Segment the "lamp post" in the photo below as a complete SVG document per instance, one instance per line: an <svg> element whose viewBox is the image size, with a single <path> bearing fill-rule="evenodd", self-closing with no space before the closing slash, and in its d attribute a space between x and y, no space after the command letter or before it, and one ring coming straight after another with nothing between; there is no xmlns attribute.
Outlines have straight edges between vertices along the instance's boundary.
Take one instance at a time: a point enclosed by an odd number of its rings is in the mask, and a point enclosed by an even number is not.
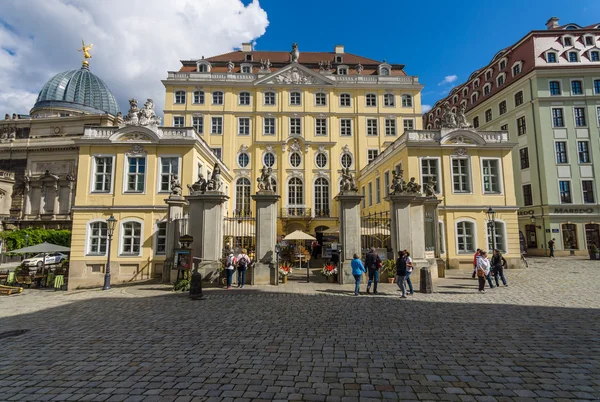
<svg viewBox="0 0 600 402"><path fill-rule="evenodd" d="M279 283L279 259L281 251L281 246L278 241L275 246L276 260L276 268L275 279L276 277L275 284L278 285Z"/></svg>
<svg viewBox="0 0 600 402"><path fill-rule="evenodd" d="M110 267L111 247L112 239L117 221L112 214L107 221L107 261L105 273L103 290L110 290Z"/></svg>
<svg viewBox="0 0 600 402"><path fill-rule="evenodd" d="M495 249L496 249L495 228L495 217L496 213L491 206L490 206L486 213L487 214L489 231L491 232L492 244L492 254Z"/></svg>

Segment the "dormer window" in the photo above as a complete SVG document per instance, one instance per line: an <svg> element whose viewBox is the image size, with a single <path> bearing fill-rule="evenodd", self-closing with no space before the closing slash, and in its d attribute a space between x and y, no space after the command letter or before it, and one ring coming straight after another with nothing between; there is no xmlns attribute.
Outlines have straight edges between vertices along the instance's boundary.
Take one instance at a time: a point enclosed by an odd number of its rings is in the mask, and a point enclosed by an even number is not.
<svg viewBox="0 0 600 402"><path fill-rule="evenodd" d="M339 55L337 55L336 58L336 63L342 63L343 61L343 56Z"/></svg>
<svg viewBox="0 0 600 402"><path fill-rule="evenodd" d="M492 69L488 69L485 74L485 76L486 80L487 80L491 79L492 75Z"/></svg>
<svg viewBox="0 0 600 402"><path fill-rule="evenodd" d="M439 116L440 114L440 109L437 109L436 112L436 116Z"/></svg>
<svg viewBox="0 0 600 402"><path fill-rule="evenodd" d="M197 72L205 73L210 72L211 68L211 64L204 60L200 60L202 61L197 62Z"/></svg>
<svg viewBox="0 0 600 402"><path fill-rule="evenodd" d="M593 50L589 51L589 58L592 62L596 62L600 61L600 51L596 50Z"/></svg>
<svg viewBox="0 0 600 402"><path fill-rule="evenodd" d="M433 121L433 114L429 114L429 121Z"/></svg>
<svg viewBox="0 0 600 402"><path fill-rule="evenodd" d="M515 62L512 67L512 73L513 77L521 73L522 69L522 61L517 61L519 62Z"/></svg>
<svg viewBox="0 0 600 402"><path fill-rule="evenodd" d="M390 72L388 68L387 67L383 67L382 69L381 67L380 73L382 76L386 76L390 75Z"/></svg>
<svg viewBox="0 0 600 402"><path fill-rule="evenodd" d="M499 62L499 70L502 70L506 68L507 63L507 59L505 58L503 59Z"/></svg>
<svg viewBox="0 0 600 402"><path fill-rule="evenodd" d="M505 73L501 73L497 78L497 86L500 87L504 85L505 81Z"/></svg>
<svg viewBox="0 0 600 402"><path fill-rule="evenodd" d="M554 51L547 51L546 54L546 59L547 63L557 63L558 58L557 57L557 53Z"/></svg>
<svg viewBox="0 0 600 402"><path fill-rule="evenodd" d="M458 95L454 95L452 101L453 104L456 104L458 101Z"/></svg>
<svg viewBox="0 0 600 402"><path fill-rule="evenodd" d="M385 59L384 62L379 65L377 69L380 76L381 75L390 75L390 74L392 70L392 66L391 66L385 62Z"/></svg>
<svg viewBox="0 0 600 402"><path fill-rule="evenodd" d="M246 54L245 57L245 61L253 61L253 57L252 54Z"/></svg>
<svg viewBox="0 0 600 402"><path fill-rule="evenodd" d="M565 27L565 30L575 30L580 28L575 25L569 25Z"/></svg>
<svg viewBox="0 0 600 402"><path fill-rule="evenodd" d="M594 46L595 44L594 36L588 35L584 37L584 41L586 46Z"/></svg>
<svg viewBox="0 0 600 402"><path fill-rule="evenodd" d="M492 86L490 83L488 83L484 86L483 90L484 96L486 96L490 94Z"/></svg>
<svg viewBox="0 0 600 402"><path fill-rule="evenodd" d="M348 67L346 66L338 66L337 70L337 74L340 75L348 75Z"/></svg>
<svg viewBox="0 0 600 402"><path fill-rule="evenodd" d="M252 65L248 64L243 64L242 63L240 72L242 73L251 74L252 72Z"/></svg>
<svg viewBox="0 0 600 402"><path fill-rule="evenodd" d="M474 80L473 84L473 88L476 89L480 88L479 87L480 80L479 79L475 79L477 80Z"/></svg>
<svg viewBox="0 0 600 402"><path fill-rule="evenodd" d="M476 92L471 95L471 103L474 104L477 102L478 97L478 93Z"/></svg>
<svg viewBox="0 0 600 402"><path fill-rule="evenodd" d="M566 37L563 37L563 45L566 46L571 46L573 45L573 41L572 37L568 36L564 36Z"/></svg>
<svg viewBox="0 0 600 402"><path fill-rule="evenodd" d="M575 51L571 51L569 52L568 53L568 58L569 62L573 63L579 61L579 56L577 52Z"/></svg>
<svg viewBox="0 0 600 402"><path fill-rule="evenodd" d="M463 106L466 107L467 105L467 99L463 99L460 103L461 107Z"/></svg>

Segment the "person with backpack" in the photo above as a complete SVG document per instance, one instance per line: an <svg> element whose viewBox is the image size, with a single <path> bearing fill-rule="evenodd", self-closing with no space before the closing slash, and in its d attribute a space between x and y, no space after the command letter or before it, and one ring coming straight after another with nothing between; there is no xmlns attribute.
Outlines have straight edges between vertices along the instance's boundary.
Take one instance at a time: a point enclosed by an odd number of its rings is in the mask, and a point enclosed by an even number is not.
<svg viewBox="0 0 600 402"><path fill-rule="evenodd" d="M397 283L400 290L402 294L400 298L407 298L406 283L405 281L407 273L407 268L406 257L403 250L398 252L398 257L396 261L396 267Z"/></svg>
<svg viewBox="0 0 600 402"><path fill-rule="evenodd" d="M486 277L488 277L490 272L490 263L487 257L487 252L482 250L477 258L477 264L476 269L479 285L479 293L485 293L485 288Z"/></svg>
<svg viewBox="0 0 600 402"><path fill-rule="evenodd" d="M240 254L237 257L237 266L238 274L237 278L238 284L238 288L243 288L245 283L246 275L246 271L251 261L247 254L247 249L242 249Z"/></svg>
<svg viewBox="0 0 600 402"><path fill-rule="evenodd" d="M233 253L234 252L230 252L226 259L226 265L225 269L227 276L227 288L229 291L232 287L232 281L233 273L235 268L234 266L236 263L236 259Z"/></svg>
<svg viewBox="0 0 600 402"><path fill-rule="evenodd" d="M362 276L366 271L364 266L357 253L355 253L351 262L352 274L355 279L355 290L354 295L357 296L359 295L359 289Z"/></svg>
<svg viewBox="0 0 600 402"><path fill-rule="evenodd" d="M492 270L496 285L499 287L499 282L498 277L500 276L504 286L508 286L505 277L503 273L504 267L507 263L505 259L499 250L495 248L491 261Z"/></svg>
<svg viewBox="0 0 600 402"><path fill-rule="evenodd" d="M412 282L410 278L414 268L412 259L408 250L404 250L404 255L405 253L407 271L406 278L406 282L409 288L409 290L408 294L413 295L414 295L414 291Z"/></svg>
<svg viewBox="0 0 600 402"><path fill-rule="evenodd" d="M371 247L365 258L365 263L368 273L367 294L371 293L370 292L371 285L374 281L374 294L377 294L377 288L379 280L379 269L382 265L381 261L379 257L376 253L374 247Z"/></svg>
<svg viewBox="0 0 600 402"><path fill-rule="evenodd" d="M548 243L548 245L550 253L550 258L555 258L554 254L555 246L555 238L552 238Z"/></svg>

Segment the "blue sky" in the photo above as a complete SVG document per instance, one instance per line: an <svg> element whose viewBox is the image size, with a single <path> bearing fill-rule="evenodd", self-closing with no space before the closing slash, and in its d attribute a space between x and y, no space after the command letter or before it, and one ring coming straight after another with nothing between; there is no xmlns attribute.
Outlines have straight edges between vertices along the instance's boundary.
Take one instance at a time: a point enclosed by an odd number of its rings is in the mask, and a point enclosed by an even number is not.
<svg viewBox="0 0 600 402"><path fill-rule="evenodd" d="M256 48L263 50L290 50L292 42L298 42L300 51L332 51L334 44L345 44L345 51L372 58L405 65L405 71L410 75L417 75L425 86L422 93L424 105L432 105L447 93L456 84L464 82L472 71L487 64L497 51L517 41L529 31L546 29L544 24L552 15L560 18L560 25L572 22L584 26L600 22L600 0L516 0L494 1L489 0L429 1L381 0L369 2L351 0L339 1L305 0L301 2L292 2L288 0L260 0L261 7L267 12L269 24L264 35L257 40ZM453 83L444 82L446 77L457 76Z"/></svg>

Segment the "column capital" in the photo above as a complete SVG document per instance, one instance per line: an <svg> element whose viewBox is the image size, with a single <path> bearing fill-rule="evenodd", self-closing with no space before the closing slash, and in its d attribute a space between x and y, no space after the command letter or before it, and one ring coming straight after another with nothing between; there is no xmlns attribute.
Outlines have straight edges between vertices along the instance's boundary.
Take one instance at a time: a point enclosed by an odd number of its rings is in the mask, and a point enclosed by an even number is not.
<svg viewBox="0 0 600 402"><path fill-rule="evenodd" d="M166 204L170 207L171 206L185 206L189 203L188 202L184 197L180 196L171 196L164 200Z"/></svg>

